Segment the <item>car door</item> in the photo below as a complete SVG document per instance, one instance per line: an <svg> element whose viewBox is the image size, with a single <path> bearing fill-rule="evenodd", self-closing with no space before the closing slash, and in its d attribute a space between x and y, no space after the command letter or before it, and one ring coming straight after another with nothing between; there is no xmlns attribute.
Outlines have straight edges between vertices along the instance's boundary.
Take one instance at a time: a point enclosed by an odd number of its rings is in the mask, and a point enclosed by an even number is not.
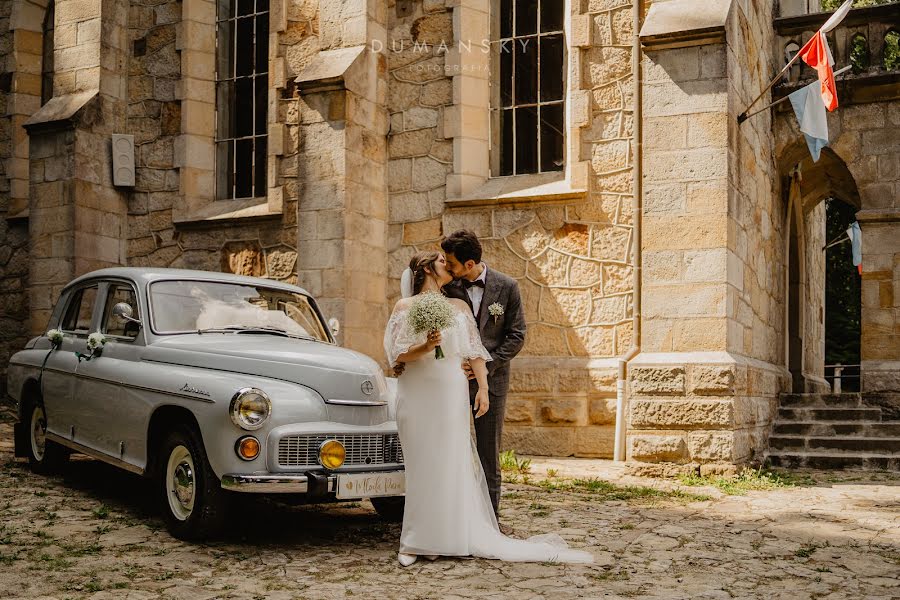
<svg viewBox="0 0 900 600"><path fill-rule="evenodd" d="M151 409L146 392L129 385L129 375L139 364L140 355L144 347L144 337L140 324L114 315L113 310L116 304L124 302L132 306L132 318L139 321L142 317L134 286L130 281L106 281L101 288L102 301L100 302L98 328L107 340L100 355L78 365L75 393L81 412L82 426L88 446L116 459L143 467L145 461L146 429Z"/></svg>
<svg viewBox="0 0 900 600"><path fill-rule="evenodd" d="M81 433L78 423L79 407L74 403L75 375L78 364L77 352L86 352L87 337L91 330L99 291L99 285L94 281L73 290L59 301L66 303L59 323L51 323L51 327L56 326L63 332L63 339L59 348L49 353L41 377L41 387L47 422L48 431L67 439L78 441Z"/></svg>

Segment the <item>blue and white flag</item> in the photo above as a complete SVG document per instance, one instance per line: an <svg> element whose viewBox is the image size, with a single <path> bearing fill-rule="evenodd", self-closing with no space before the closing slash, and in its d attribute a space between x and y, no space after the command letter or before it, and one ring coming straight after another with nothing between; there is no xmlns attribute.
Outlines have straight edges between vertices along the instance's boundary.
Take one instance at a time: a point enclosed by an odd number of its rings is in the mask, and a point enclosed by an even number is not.
<svg viewBox="0 0 900 600"><path fill-rule="evenodd" d="M829 144L826 107L822 99L820 82L816 81L799 89L789 95L790 101L814 162L819 160L821 149Z"/></svg>
<svg viewBox="0 0 900 600"><path fill-rule="evenodd" d="M847 235L851 241L852 253L852 264L857 267L860 273L862 272L861 265L862 259L861 236L861 231L858 222L854 221L846 231Z"/></svg>

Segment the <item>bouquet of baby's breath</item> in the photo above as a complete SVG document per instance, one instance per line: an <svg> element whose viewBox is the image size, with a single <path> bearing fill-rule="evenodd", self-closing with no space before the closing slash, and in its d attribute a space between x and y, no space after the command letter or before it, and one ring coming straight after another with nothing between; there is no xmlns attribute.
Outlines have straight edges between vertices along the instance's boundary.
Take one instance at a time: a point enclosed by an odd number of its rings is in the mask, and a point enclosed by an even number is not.
<svg viewBox="0 0 900 600"><path fill-rule="evenodd" d="M436 292L426 292L417 296L413 302L408 313L408 324L414 334L427 333L444 330L454 325L454 310L447 298ZM435 349L435 359L444 359L444 353L439 345Z"/></svg>

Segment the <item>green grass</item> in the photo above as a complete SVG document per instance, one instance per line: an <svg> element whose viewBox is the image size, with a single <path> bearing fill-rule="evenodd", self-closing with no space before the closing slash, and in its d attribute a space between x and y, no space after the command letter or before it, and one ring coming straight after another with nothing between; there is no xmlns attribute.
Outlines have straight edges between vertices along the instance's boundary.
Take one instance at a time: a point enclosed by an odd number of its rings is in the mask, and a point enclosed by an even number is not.
<svg viewBox="0 0 900 600"><path fill-rule="evenodd" d="M809 558L818 548L818 546L814 544L808 544L804 546L795 551L795 556L802 558Z"/></svg>
<svg viewBox="0 0 900 600"><path fill-rule="evenodd" d="M98 508L92 511L93 516L99 519L105 519L109 517L109 506L103 505Z"/></svg>
<svg viewBox="0 0 900 600"><path fill-rule="evenodd" d="M509 450L500 453L500 461L501 471L524 475L530 474L531 460L529 459L521 459L517 457L514 450Z"/></svg>
<svg viewBox="0 0 900 600"><path fill-rule="evenodd" d="M660 500L672 500L682 502L692 502L710 500L709 496L685 492L681 490L664 490L643 486L624 485L620 486L598 478L588 478L557 481L543 480L537 484L547 491L561 491L586 493L601 501L616 501L649 502Z"/></svg>
<svg viewBox="0 0 900 600"><path fill-rule="evenodd" d="M749 491L766 491L776 489L794 487L800 482L800 478L794 478L785 474L759 469L746 468L738 474L731 476L702 476L694 474L681 475L678 479L683 484L689 486L710 486L715 487L727 495L743 495Z"/></svg>

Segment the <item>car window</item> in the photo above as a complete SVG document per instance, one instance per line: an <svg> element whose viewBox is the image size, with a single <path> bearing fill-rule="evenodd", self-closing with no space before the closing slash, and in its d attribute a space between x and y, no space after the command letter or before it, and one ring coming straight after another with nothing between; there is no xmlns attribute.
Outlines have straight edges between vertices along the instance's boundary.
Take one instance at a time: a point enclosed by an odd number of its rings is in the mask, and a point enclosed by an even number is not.
<svg viewBox="0 0 900 600"><path fill-rule="evenodd" d="M72 296L69 302L62 325L62 330L79 333L88 333L91 325L91 319L98 292L97 286L78 289Z"/></svg>
<svg viewBox="0 0 900 600"><path fill-rule="evenodd" d="M126 303L131 306L133 319L140 319L138 303L132 287L127 284L110 284L105 305L101 331L106 334L134 339L138 334L140 327L138 323L126 320L114 315L113 310L117 303Z"/></svg>

